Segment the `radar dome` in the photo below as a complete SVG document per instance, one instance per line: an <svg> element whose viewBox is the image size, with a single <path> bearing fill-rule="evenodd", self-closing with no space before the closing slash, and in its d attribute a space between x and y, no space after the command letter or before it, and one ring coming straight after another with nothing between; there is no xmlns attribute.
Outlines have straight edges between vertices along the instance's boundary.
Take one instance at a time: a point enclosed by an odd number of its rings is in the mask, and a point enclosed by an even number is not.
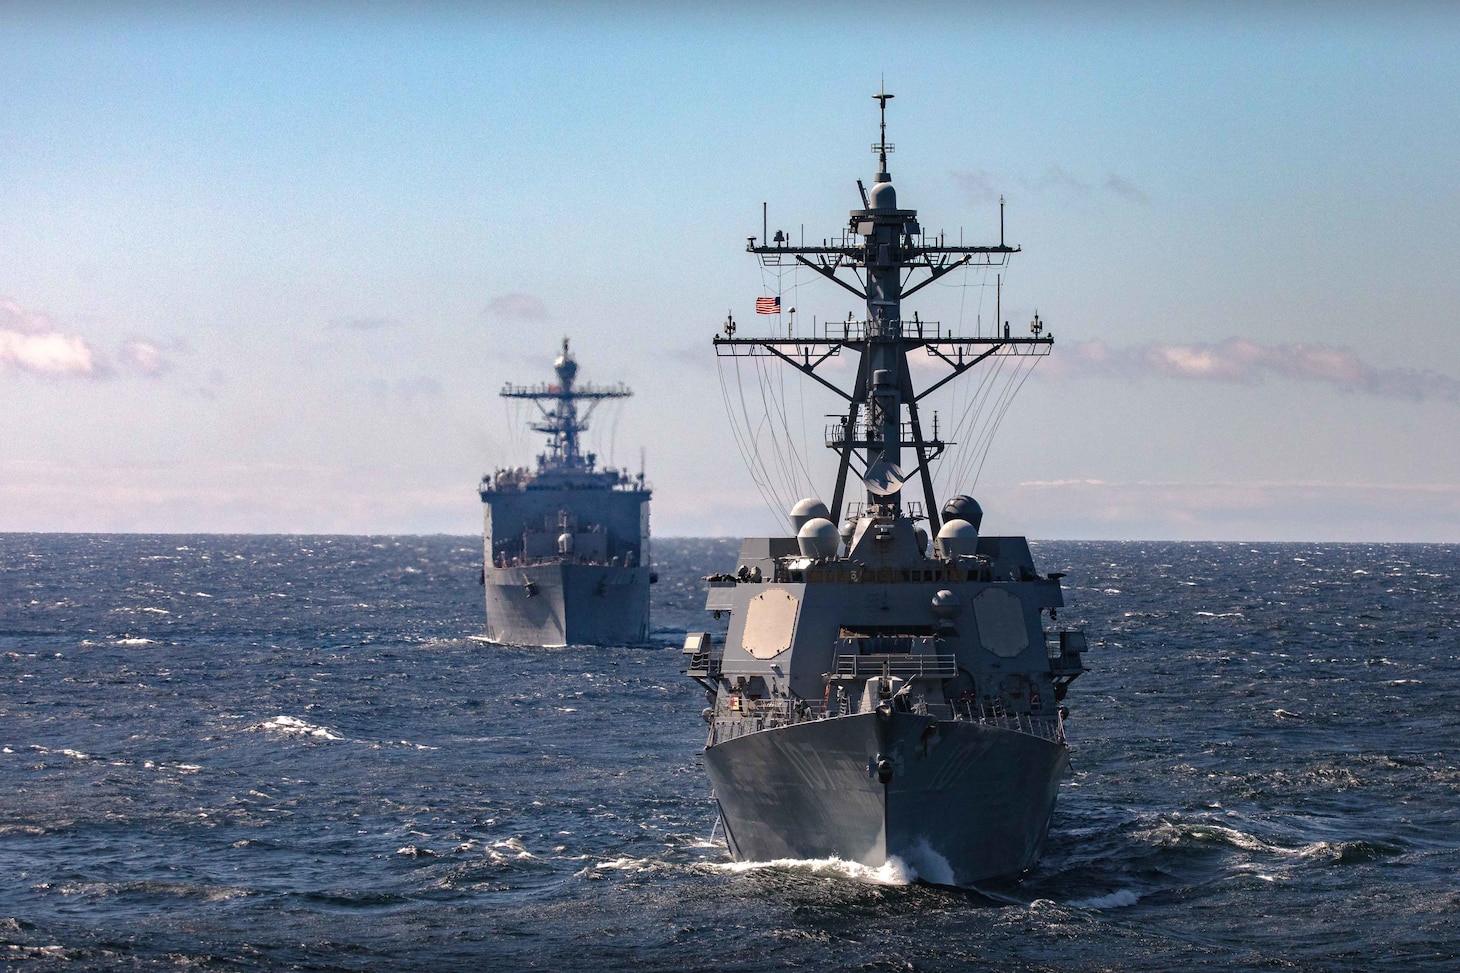
<svg viewBox="0 0 1460 973"><path fill-rule="evenodd" d="M790 513L790 518L793 530L799 532L808 521L818 518L829 518L829 511L825 504L816 498L805 498L795 504Z"/></svg>
<svg viewBox="0 0 1460 973"><path fill-rule="evenodd" d="M950 558L975 554L977 545L978 532L968 521L955 518L945 522L938 533L937 546L943 557Z"/></svg>
<svg viewBox="0 0 1460 973"><path fill-rule="evenodd" d="M577 369L577 362L565 351L554 361L554 370L563 384L570 384L576 375Z"/></svg>
<svg viewBox="0 0 1460 973"><path fill-rule="evenodd" d="M928 546L929 536L927 530L921 525L914 526L914 535L917 548L919 555L926 555Z"/></svg>
<svg viewBox="0 0 1460 973"><path fill-rule="evenodd" d="M955 593L948 589L941 589L932 597L931 604L933 612L939 618L951 618L957 614L961 606L961 601Z"/></svg>
<svg viewBox="0 0 1460 973"><path fill-rule="evenodd" d="M874 185L869 194L870 208L876 210L897 210L896 192L891 182L881 182Z"/></svg>
<svg viewBox="0 0 1460 973"><path fill-rule="evenodd" d="M839 536L835 525L824 517L816 517L806 521L798 530L797 541L801 554L806 557L821 559L835 557L839 540Z"/></svg>
<svg viewBox="0 0 1460 973"><path fill-rule="evenodd" d="M958 495L947 501L944 506L942 512L945 520L961 519L971 524L976 531L980 528L983 515L981 507L975 499L968 495Z"/></svg>

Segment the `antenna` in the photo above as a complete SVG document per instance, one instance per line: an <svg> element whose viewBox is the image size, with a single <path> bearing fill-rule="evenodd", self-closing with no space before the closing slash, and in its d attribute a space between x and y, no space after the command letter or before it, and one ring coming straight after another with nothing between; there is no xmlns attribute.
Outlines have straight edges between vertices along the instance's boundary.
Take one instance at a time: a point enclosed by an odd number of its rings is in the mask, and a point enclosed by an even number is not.
<svg viewBox="0 0 1460 973"><path fill-rule="evenodd" d="M872 150L879 154L879 163L878 182L891 181L887 169L887 153L894 151L894 146L886 141L886 123L885 119L886 103L895 96L885 92L885 79L882 84L882 90L871 97L879 102L881 115L880 128L880 142L872 146Z"/></svg>

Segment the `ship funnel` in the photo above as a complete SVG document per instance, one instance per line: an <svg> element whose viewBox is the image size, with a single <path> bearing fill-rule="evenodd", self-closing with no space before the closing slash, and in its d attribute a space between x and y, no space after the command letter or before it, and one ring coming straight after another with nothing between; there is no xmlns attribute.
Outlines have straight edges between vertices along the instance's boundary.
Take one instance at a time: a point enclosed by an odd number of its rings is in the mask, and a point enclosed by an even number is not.
<svg viewBox="0 0 1460 973"><path fill-rule="evenodd" d="M978 532L968 521L954 518L944 523L938 534L936 547L942 557L950 559L963 556L976 554Z"/></svg>
<svg viewBox="0 0 1460 973"><path fill-rule="evenodd" d="M809 558L822 559L835 557L840 538L834 523L824 517L815 517L805 522L799 529L797 535L798 546L802 555Z"/></svg>
<svg viewBox="0 0 1460 973"><path fill-rule="evenodd" d="M790 519L793 530L799 533L801 529L807 522L817 518L829 518L829 510L823 502L815 498L805 498L795 504L790 513Z"/></svg>

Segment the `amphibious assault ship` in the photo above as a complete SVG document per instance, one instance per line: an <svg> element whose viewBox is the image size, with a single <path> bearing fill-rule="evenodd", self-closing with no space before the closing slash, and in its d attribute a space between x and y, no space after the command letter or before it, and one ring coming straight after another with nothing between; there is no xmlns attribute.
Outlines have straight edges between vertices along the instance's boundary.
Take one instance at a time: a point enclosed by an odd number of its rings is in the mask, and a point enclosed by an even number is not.
<svg viewBox="0 0 1460 973"><path fill-rule="evenodd" d="M633 393L623 385L604 387L576 383L577 367L566 337L554 366L558 382L527 387L507 384L500 396L532 403L541 415L529 428L548 435L547 451L537 456L536 469L505 468L483 477L479 493L484 506L484 569L487 639L520 645L635 644L647 641L649 626L649 586L653 580L649 541L649 490L642 471L635 476L616 468L599 468L594 452L582 453L580 442L593 408L604 401L627 398Z"/></svg>
<svg viewBox="0 0 1460 973"><path fill-rule="evenodd" d="M723 642L698 632L686 638L687 673L708 690L706 765L731 855L741 860L841 858L877 868L897 858L932 883L962 885L1012 879L1036 864L1067 764L1064 700L1067 687L1083 670L1084 633L1055 627L1063 575L1038 573L1025 537L984 535L980 505L968 494L936 502L930 464L954 444L926 434L918 406L929 393L978 366L1047 355L1053 343L1036 314L1029 337L1011 336L1007 322L991 334L959 335L903 312L903 299L960 267L1002 268L1019 248L1002 242L992 246L954 246L922 230L916 211L900 208L887 166L886 93L882 93L877 179L841 234L816 246L794 245L783 232L747 244L766 267L804 266L865 300L865 316L815 328L809 335L737 336L733 315L713 344L720 357L772 356L837 393L845 404L825 433L839 465L831 503L805 498L789 512L794 536L745 538L737 571L710 577L706 609L731 616ZM843 352L857 357L849 390L836 385L821 366ZM920 350L942 373L918 389L908 355ZM904 499L905 485L916 478L923 500ZM860 497L847 496L847 483L858 481Z"/></svg>

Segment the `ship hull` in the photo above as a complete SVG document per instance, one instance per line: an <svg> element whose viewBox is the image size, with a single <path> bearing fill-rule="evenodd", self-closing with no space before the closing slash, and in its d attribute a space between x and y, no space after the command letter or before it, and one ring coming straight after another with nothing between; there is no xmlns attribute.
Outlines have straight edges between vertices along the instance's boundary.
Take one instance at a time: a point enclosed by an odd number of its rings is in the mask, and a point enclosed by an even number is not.
<svg viewBox="0 0 1460 973"><path fill-rule="evenodd" d="M537 646L560 646L573 644L631 645L644 643L648 639L650 568L572 563L549 563L536 565L486 569L484 579L488 640L510 644Z"/></svg>
<svg viewBox="0 0 1460 973"><path fill-rule="evenodd" d="M838 858L880 868L895 857L914 868L921 879L937 884L966 885L1014 878L1036 864L1047 832L1069 752L1064 745L1024 733L970 721L943 721L910 713L871 712L754 732L707 747L704 755L733 857L743 861Z"/></svg>

